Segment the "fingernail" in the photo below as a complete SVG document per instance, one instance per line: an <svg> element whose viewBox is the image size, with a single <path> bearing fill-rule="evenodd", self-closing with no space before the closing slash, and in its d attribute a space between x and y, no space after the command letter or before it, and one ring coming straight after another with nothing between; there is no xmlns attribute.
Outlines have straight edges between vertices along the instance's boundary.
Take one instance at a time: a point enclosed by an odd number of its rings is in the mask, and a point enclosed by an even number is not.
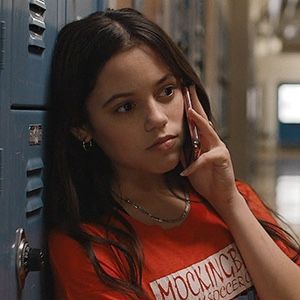
<svg viewBox="0 0 300 300"><path fill-rule="evenodd" d="M189 110L189 115L192 117L195 113L196 115L196 112L193 108L189 108L188 112Z"/></svg>
<svg viewBox="0 0 300 300"><path fill-rule="evenodd" d="M186 171L182 171L180 174L180 176L186 176L187 171L186 173Z"/></svg>

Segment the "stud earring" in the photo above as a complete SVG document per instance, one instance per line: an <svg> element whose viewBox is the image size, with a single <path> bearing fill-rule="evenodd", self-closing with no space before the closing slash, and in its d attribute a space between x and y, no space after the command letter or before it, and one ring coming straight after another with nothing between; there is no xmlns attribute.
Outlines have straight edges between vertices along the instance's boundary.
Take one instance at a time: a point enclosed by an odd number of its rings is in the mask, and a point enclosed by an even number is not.
<svg viewBox="0 0 300 300"><path fill-rule="evenodd" d="M82 146L85 152L86 150L86 152L90 151L93 146L93 144L92 140L88 141L89 142L82 141Z"/></svg>

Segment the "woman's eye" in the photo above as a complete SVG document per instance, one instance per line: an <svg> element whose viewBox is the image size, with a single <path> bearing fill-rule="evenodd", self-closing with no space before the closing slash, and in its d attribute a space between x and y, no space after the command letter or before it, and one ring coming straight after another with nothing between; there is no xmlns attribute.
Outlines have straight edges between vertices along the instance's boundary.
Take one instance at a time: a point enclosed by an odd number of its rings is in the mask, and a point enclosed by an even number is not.
<svg viewBox="0 0 300 300"><path fill-rule="evenodd" d="M126 112L127 112L133 109L136 106L133 103L127 102L123 104L118 107L116 111L119 112L123 113Z"/></svg>
<svg viewBox="0 0 300 300"><path fill-rule="evenodd" d="M164 88L161 94L159 95L163 97L168 97L173 95L174 93L175 88L173 86L169 86L165 88Z"/></svg>

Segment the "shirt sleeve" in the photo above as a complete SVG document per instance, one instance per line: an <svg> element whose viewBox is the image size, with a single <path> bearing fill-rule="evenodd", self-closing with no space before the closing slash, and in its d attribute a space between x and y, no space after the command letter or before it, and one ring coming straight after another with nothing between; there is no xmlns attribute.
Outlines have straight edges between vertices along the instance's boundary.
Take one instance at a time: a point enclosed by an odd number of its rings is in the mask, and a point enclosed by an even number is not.
<svg viewBox="0 0 300 300"><path fill-rule="evenodd" d="M56 299L63 300L96 300L100 299L113 300L124 300L130 299L118 292L106 286L98 277L90 261L82 248L77 242L66 235L58 232L50 233L49 240L49 254L50 262L54 278ZM100 258L102 266L108 274L114 277L122 279L122 274L118 270L117 266L114 265L111 253L100 244L98 248L96 245L94 250L98 259Z"/></svg>
<svg viewBox="0 0 300 300"><path fill-rule="evenodd" d="M245 199L249 207L257 219L263 221L270 223L276 226L280 226L274 217L271 212L264 203L255 191L248 185L238 180L236 183L239 191ZM285 254L291 258L293 258L297 256L295 263L300 266L300 253L298 253L298 257L296 251L290 248L284 243L280 240L275 240L275 241ZM282 236L284 235L284 232L280 232L275 226L275 230Z"/></svg>

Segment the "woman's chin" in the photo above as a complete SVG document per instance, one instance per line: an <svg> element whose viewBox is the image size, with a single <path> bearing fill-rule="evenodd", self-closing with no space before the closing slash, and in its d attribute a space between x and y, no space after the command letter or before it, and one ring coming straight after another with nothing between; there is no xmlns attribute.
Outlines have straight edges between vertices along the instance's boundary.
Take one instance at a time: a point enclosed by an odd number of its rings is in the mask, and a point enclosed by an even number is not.
<svg viewBox="0 0 300 300"><path fill-rule="evenodd" d="M180 161L179 157L175 159L165 160L161 166L159 173L167 173L173 170L177 167L180 162Z"/></svg>

